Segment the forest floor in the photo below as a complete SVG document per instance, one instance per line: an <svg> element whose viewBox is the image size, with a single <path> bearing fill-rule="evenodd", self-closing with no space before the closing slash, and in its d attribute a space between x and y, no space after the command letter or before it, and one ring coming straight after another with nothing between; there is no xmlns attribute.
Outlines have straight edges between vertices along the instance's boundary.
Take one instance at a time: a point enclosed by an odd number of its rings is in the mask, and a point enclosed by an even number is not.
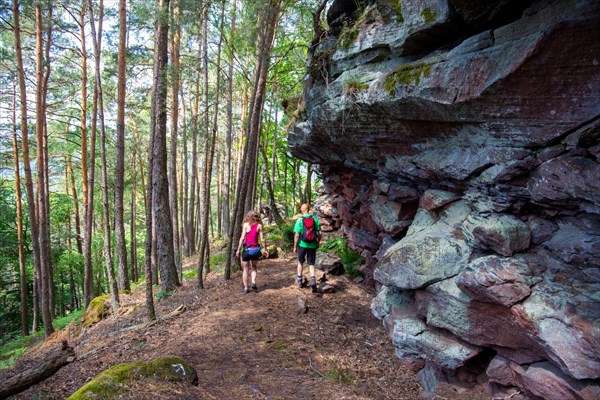
<svg viewBox="0 0 600 400"><path fill-rule="evenodd" d="M418 399L421 388L414 372L407 368L394 354L394 348L381 323L370 312L370 303L375 294L374 289L355 283L346 276L329 276L328 282L337 292L329 294L312 294L309 288L295 288L294 280L296 259L292 253L283 253L279 258L260 261L257 280L258 291L244 295L239 271L228 282L217 272L208 273L203 291L196 288L196 278L186 280L174 293L154 303L159 318L184 304L187 310L176 317L142 329L130 330L126 328L145 322L146 314L144 288L140 287L129 295L121 295L121 314L117 317L111 316L80 332L74 326L54 334L43 346L52 346L66 339L75 350L76 359L42 382L10 399L65 399L101 371L120 363L136 361L150 361L163 355L175 355L186 359L198 372L199 386L147 378L119 391L118 399ZM486 399L482 390L474 389L466 392L449 391L437 399ZM37 348L18 362L15 371L36 362L34 355L40 353ZM298 311L298 298L305 299L308 309L305 314ZM188 260L185 269L195 268L194 260Z"/></svg>

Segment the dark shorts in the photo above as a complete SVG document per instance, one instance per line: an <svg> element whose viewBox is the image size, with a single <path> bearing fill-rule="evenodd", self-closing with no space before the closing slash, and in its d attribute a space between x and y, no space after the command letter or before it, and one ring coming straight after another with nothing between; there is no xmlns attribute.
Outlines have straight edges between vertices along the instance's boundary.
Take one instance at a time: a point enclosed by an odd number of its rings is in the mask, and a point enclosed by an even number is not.
<svg viewBox="0 0 600 400"><path fill-rule="evenodd" d="M305 248L301 246L298 246L298 259L300 263L305 263L303 262L307 261L308 265L315 265L316 257L316 248Z"/></svg>
<svg viewBox="0 0 600 400"><path fill-rule="evenodd" d="M250 255L247 248L244 248L242 252L242 261L246 262L249 261L258 260L262 257L262 253L260 252L254 255Z"/></svg>

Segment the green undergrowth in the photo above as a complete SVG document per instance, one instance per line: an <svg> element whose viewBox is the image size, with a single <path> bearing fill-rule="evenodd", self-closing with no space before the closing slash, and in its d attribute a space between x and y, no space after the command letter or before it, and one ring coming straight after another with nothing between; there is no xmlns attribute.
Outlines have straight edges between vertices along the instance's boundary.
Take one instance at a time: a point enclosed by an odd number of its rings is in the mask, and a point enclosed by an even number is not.
<svg viewBox="0 0 600 400"><path fill-rule="evenodd" d="M18 358L30 348L40 344L44 341L43 332L39 331L34 334L26 336L22 336L14 340L9 341L0 347L0 370L13 367ZM55 330L63 330L72 322L76 320L80 320L84 314L83 310L78 310L68 315L56 318L52 323Z"/></svg>
<svg viewBox="0 0 600 400"><path fill-rule="evenodd" d="M346 274L353 278L363 275L357 268L364 263L364 258L355 250L348 246L347 238L340 236L328 240L319 247L319 251L332 252L340 258Z"/></svg>
<svg viewBox="0 0 600 400"><path fill-rule="evenodd" d="M37 333L27 336L21 337L6 343L0 347L0 370L12 367L20 355L21 355L29 348L37 345L44 341L42 331L38 331Z"/></svg>
<svg viewBox="0 0 600 400"><path fill-rule="evenodd" d="M165 356L148 363L142 362L136 362L120 364L114 366L102 372L68 398L70 400L99 399L114 399L123 395L132 381L148 378L161 378L168 381L174 381L189 380L192 384L194 379L189 379L197 374L190 364L182 358L173 356ZM187 378L182 378L181 370L183 373ZM180 375L175 372L180 370Z"/></svg>
<svg viewBox="0 0 600 400"><path fill-rule="evenodd" d="M335 367L326 372L324 375L325 378L331 381L346 385L356 385L356 379L353 373L349 369L339 366L335 366Z"/></svg>

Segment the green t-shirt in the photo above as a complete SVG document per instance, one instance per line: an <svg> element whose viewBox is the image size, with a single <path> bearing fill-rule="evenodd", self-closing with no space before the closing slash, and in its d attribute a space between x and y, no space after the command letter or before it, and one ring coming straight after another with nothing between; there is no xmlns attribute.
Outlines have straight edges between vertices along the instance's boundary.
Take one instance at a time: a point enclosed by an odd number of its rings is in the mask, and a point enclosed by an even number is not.
<svg viewBox="0 0 600 400"><path fill-rule="evenodd" d="M308 243L300 239L299 238L298 244L300 247L309 248L318 248L318 244L316 242L312 243ZM294 232L300 234L302 233L303 227L302 218L299 218L296 222L296 223L294 227ZM309 214L304 214L303 217L311 217L314 219L315 223L316 232L320 232L321 229L320 225L319 220L316 216Z"/></svg>

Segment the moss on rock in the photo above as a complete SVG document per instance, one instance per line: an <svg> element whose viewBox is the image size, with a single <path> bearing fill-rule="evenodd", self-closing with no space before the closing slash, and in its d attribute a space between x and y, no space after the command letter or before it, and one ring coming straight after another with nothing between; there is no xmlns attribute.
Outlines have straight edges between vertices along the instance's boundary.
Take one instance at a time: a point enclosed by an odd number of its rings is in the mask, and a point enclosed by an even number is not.
<svg viewBox="0 0 600 400"><path fill-rule="evenodd" d="M115 398L117 394L122 395L129 385L131 381L138 380L142 380L146 378L159 378L169 381L184 381L194 385L198 383L197 373L193 367L185 360L179 357L173 356L165 356L148 363L142 362L136 362L120 364L114 366L100 373L92 380L70 396L67 400L84 400L101 398L109 400Z"/></svg>
<svg viewBox="0 0 600 400"><path fill-rule="evenodd" d="M419 85L422 77L428 77L431 72L431 64L426 64L422 63L414 65L412 64L402 66L387 76L384 85L386 91L392 96L395 92L396 84L412 85L411 84Z"/></svg>
<svg viewBox="0 0 600 400"><path fill-rule="evenodd" d="M109 294L104 294L106 295L99 296L93 299L90 303L84 314L82 321L82 325L87 327L99 322L100 321L110 314Z"/></svg>
<svg viewBox="0 0 600 400"><path fill-rule="evenodd" d="M433 22L434 22L436 15L430 8L426 7L421 13L422 18L423 17L425 24L429 24Z"/></svg>

